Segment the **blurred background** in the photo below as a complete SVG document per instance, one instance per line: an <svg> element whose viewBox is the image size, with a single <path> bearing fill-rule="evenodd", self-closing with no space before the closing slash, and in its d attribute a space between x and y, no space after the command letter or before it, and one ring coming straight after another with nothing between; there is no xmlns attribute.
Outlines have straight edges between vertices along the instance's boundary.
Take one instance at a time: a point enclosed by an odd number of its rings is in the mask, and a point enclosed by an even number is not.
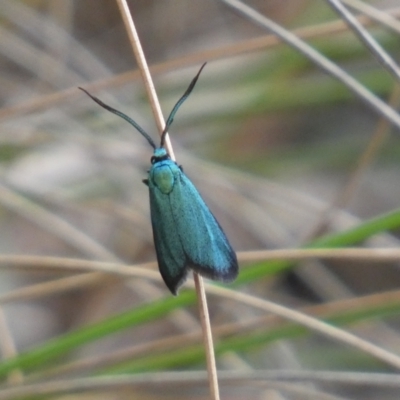
<svg viewBox="0 0 400 400"><path fill-rule="evenodd" d="M170 135L177 160L205 198L237 251L299 247L319 235L342 230L398 208L400 195L399 175L400 135L344 87L288 46L272 39L266 32L215 0L173 1L134 0L129 3L166 117L204 61L208 62L194 90L176 116ZM149 213L148 190L143 184L153 151L144 138L123 120L105 111L77 89L80 85L107 103L132 117L158 142L157 130L116 1L106 0L4 0L0 2L0 249L3 256L50 256L132 264L155 260ZM4 356L27 351L62 335L171 295L162 282L104 276L93 279L61 269L48 270L39 264L25 269L3 261L0 282L2 345ZM228 344L217 359L220 369L307 369L387 371L387 367L367 356L313 334L267 338L268 331L277 324L249 307L210 297L212 326L232 325L228 335L242 337L242 347ZM257 1L246 3L286 28L308 36L305 40L383 99L399 103L398 85L325 2L311 0ZM236 288L296 308L365 296L398 288L400 280L399 266L360 262L320 263L314 260ZM128 372L205 369L202 358L173 359L174 349L161 340L200 331L195 304L176 309L171 318L164 316L78 347L57 358L57 366L146 344L148 349L132 360L152 358L153 362L126 367ZM398 320L392 315L387 321L362 321L353 329L362 336L399 352ZM181 389L173 386L114 392L112 398L207 398L207 384ZM222 387L223 399L314 398L266 390L262 385L245 385L238 390ZM399 60L399 24L391 27L369 19L366 28L395 59ZM397 398L396 391L335 386L328 390L353 399ZM396 233L380 235L370 239L367 245L385 247L398 246ZM366 3L397 18L400 13L397 1L373 1ZM73 369L61 376L91 376L98 368ZM34 295L23 291L47 282L47 289ZM122 357L110 365L121 366ZM62 286L63 279L75 279Z"/></svg>

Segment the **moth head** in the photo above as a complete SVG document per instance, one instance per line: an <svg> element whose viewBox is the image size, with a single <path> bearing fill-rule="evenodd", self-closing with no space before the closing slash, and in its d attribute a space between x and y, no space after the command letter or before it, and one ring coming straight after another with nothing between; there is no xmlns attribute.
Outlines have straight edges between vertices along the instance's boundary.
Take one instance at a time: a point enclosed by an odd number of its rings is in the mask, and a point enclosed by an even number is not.
<svg viewBox="0 0 400 400"><path fill-rule="evenodd" d="M152 157L151 158L151 163L152 165L159 161L168 160L170 159L170 157L167 151L164 147L159 147L155 149Z"/></svg>

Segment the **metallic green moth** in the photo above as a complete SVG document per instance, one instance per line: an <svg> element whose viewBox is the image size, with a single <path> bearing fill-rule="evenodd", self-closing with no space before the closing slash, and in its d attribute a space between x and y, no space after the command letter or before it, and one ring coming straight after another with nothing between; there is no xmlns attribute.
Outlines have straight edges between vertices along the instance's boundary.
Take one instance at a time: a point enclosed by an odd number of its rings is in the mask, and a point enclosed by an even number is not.
<svg viewBox="0 0 400 400"><path fill-rule="evenodd" d="M179 287L185 282L189 268L205 277L224 282L231 282L238 276L238 264L236 255L220 225L189 178L185 175L181 166L171 159L165 147L165 137L178 109L192 91L205 64L204 63L185 92L172 109L161 136L160 146L157 147L152 138L131 118L119 111L107 105L84 89L80 88L98 104L107 110L123 118L137 129L147 140L154 150L151 160L151 167L148 173L148 178L143 181L149 187L151 218L155 248L160 272L165 283L172 293L176 295Z"/></svg>

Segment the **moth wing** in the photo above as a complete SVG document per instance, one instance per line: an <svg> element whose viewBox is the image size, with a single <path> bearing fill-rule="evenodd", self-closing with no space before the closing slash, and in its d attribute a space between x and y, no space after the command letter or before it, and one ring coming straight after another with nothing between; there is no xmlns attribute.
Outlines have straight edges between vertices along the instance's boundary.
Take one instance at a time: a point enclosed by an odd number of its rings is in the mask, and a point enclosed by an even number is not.
<svg viewBox="0 0 400 400"><path fill-rule="evenodd" d="M182 171L177 174L173 190L169 195L170 199L170 205L176 232L178 233L186 259L186 265L202 275L212 279L227 282L231 282L237 277L238 271L238 265L236 255L229 242L223 230L195 187Z"/></svg>
<svg viewBox="0 0 400 400"><path fill-rule="evenodd" d="M187 276L186 258L174 219L173 213L171 211L171 201L168 194L164 194L155 188L150 188L150 201L151 217L154 241L159 269L165 283L172 293L176 295L178 289L184 282Z"/></svg>

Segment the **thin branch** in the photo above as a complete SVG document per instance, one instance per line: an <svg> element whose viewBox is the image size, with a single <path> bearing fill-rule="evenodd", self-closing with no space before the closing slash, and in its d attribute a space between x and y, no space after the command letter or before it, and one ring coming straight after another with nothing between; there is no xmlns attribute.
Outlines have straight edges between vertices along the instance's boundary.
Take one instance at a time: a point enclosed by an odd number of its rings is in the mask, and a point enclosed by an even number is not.
<svg viewBox="0 0 400 400"><path fill-rule="evenodd" d="M207 376L203 371L180 371L178 372L148 373L140 373L132 375L121 375L81 378L69 379L26 385L19 387L3 389L0 393L0 400L9 400L21 397L52 395L64 393L95 391L113 391L126 389L126 387L139 387L177 385L181 386L205 383ZM220 371L220 380L230 386L241 386L261 381L267 384L278 384L278 382L308 382L336 384L343 384L361 388L370 387L390 388L395 389L400 388L400 374L379 373L323 371L291 370L259 370L257 371Z"/></svg>
<svg viewBox="0 0 400 400"><path fill-rule="evenodd" d="M142 48L138 34L128 6L126 0L117 0L117 4L118 4L133 51L142 77L150 103L155 121L159 131L160 137L164 130L165 122L158 98L143 49ZM175 160L173 149L168 134L165 135L165 145L172 160Z"/></svg>
<svg viewBox="0 0 400 400"><path fill-rule="evenodd" d="M209 315L207 301L203 280L199 274L195 273L193 274L196 292L198 296L202 296L201 300L198 301L199 311L202 326L203 330L203 340L206 351L207 368L209 376L209 382L210 392L213 399L220 399L219 392L217 369L216 367L213 340Z"/></svg>
<svg viewBox="0 0 400 400"><path fill-rule="evenodd" d="M342 0L342 4L343 3L352 8L358 11L372 19L375 20L383 25L388 28L399 34L400 34L400 22L395 18L391 15L389 10L383 11L364 2L359 0ZM355 17L361 22L360 16Z"/></svg>
<svg viewBox="0 0 400 400"><path fill-rule="evenodd" d="M250 7L238 0L219 0L227 5L256 24L269 31L273 32L283 41L294 48L308 58L331 76L337 79L345 85L356 95L361 99L377 113L386 117L392 124L398 128L398 133L400 133L400 115L383 101L334 63L321 54L294 34Z"/></svg>
<svg viewBox="0 0 400 400"><path fill-rule="evenodd" d="M347 9L339 0L326 0L337 13L346 21L348 25L355 33L370 51L375 55L378 60L396 79L400 80L400 71L399 67L396 63L384 49L380 45L359 22Z"/></svg>
<svg viewBox="0 0 400 400"><path fill-rule="evenodd" d="M126 0L116 0L120 9L131 43L146 89L152 108L154 117L158 127L160 135L162 135L165 127L165 122L157 96L152 79L136 28L128 6ZM196 288L198 303L200 311L200 318L204 336L205 349L207 360L207 365L211 395L214 400L219 400L219 391L216 366L211 329L207 304L207 301L202 279L195 271L193 273L196 284ZM175 160L173 149L168 134L164 134L164 143L172 160Z"/></svg>
<svg viewBox="0 0 400 400"><path fill-rule="evenodd" d="M302 313L264 299L259 298L243 293L231 290L223 287L207 286L209 293L214 293L251 306L280 316L290 321L298 323L333 339L352 346L400 370L400 357L393 353L369 342L353 334Z"/></svg>
<svg viewBox="0 0 400 400"><path fill-rule="evenodd" d="M124 276L141 277L160 281L161 278L156 270L156 262L150 262L134 265L128 265L121 263L105 262L63 257L56 257L29 255L0 255L0 268L30 268L59 270L64 273L67 271L74 272L84 272L91 271ZM240 262L255 262L260 261L283 260L298 261L312 258L336 260L351 260L385 262L391 262L400 261L400 248L396 247L390 248L355 248L349 248L281 249L238 252L237 257Z"/></svg>

